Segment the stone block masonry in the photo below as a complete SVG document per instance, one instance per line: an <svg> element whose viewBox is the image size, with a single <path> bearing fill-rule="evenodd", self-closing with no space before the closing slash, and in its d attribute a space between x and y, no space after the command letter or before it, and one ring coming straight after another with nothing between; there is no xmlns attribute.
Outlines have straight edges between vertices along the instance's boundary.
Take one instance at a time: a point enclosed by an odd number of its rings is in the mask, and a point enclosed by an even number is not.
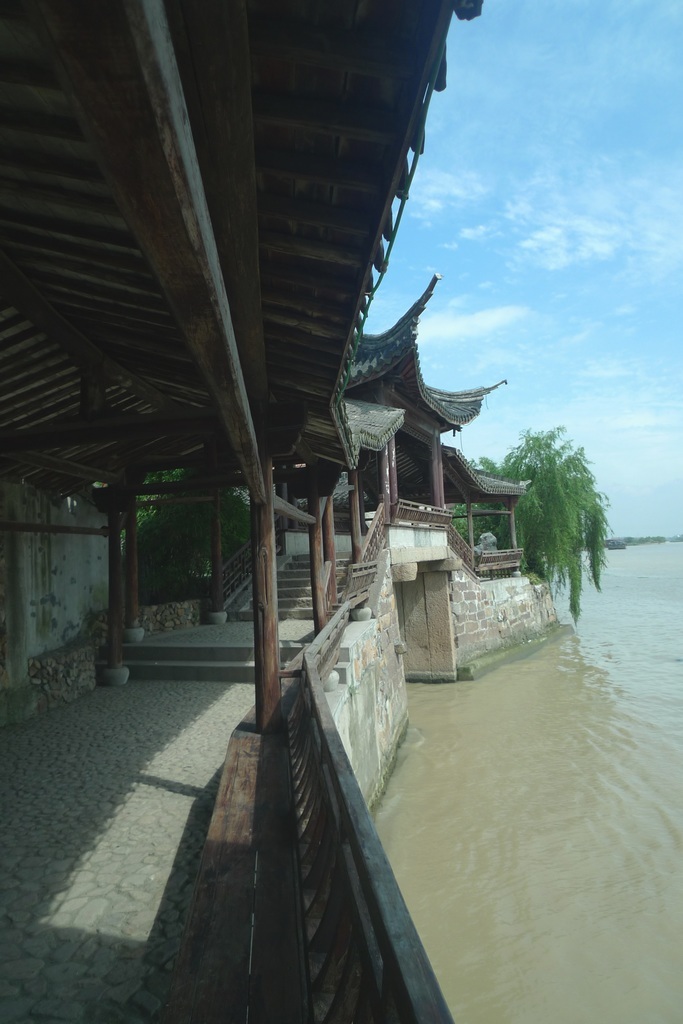
<svg viewBox="0 0 683 1024"><path fill-rule="evenodd" d="M526 577L476 581L463 571L455 571L450 574L449 595L454 628L458 671L484 656L540 637L557 624L557 616L548 586L532 584Z"/></svg>
<svg viewBox="0 0 683 1024"><path fill-rule="evenodd" d="M349 623L342 640L339 663L340 685L328 698L333 716L366 802L371 808L379 799L392 769L397 751L408 724L407 696L402 658L396 651L401 639L388 550L380 554L377 578L368 599L374 617L368 621Z"/></svg>

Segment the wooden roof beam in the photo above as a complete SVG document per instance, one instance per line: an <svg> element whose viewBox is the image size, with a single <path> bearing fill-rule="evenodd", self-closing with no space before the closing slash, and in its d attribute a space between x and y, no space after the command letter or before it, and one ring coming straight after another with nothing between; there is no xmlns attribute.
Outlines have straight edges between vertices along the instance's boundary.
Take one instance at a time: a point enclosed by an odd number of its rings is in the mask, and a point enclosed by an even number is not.
<svg viewBox="0 0 683 1024"><path fill-rule="evenodd" d="M268 400L268 386L261 312L259 269L256 177L254 155L251 73L246 0L173 0L167 6L196 147L232 316L235 336L250 402Z"/></svg>
<svg viewBox="0 0 683 1024"><path fill-rule="evenodd" d="M367 31L346 31L335 25L332 30L282 19L253 17L248 24L253 55L378 77L409 78L414 72L415 56L411 47L386 35Z"/></svg>
<svg viewBox="0 0 683 1024"><path fill-rule="evenodd" d="M74 99L83 127L95 147L119 207L156 274L215 403L221 423L240 462L253 499L262 504L266 499L262 470L221 267L173 43L163 0L134 0L95 5L86 0L66 5L57 0L33 0L29 8L44 38L51 41L61 80Z"/></svg>
<svg viewBox="0 0 683 1024"><path fill-rule="evenodd" d="M307 152L295 153L285 150L258 148L256 152L256 163L258 172L279 175L303 182L344 187L377 195L381 188L382 167L375 168L359 161L340 160Z"/></svg>
<svg viewBox="0 0 683 1024"><path fill-rule="evenodd" d="M3 295L41 331L68 353L78 366L109 384L116 383L158 410L171 408L174 404L155 388L107 356L84 335L74 327L51 306L13 262L0 249L0 277Z"/></svg>
<svg viewBox="0 0 683 1024"><path fill-rule="evenodd" d="M69 459L61 458L40 453L28 452L17 457L20 463L57 472L62 474L91 482L98 481L114 484L119 481L121 474L116 474L100 468L86 465Z"/></svg>
<svg viewBox="0 0 683 1024"><path fill-rule="evenodd" d="M400 134L397 119L393 111L368 107L350 103L339 103L332 101L306 98L294 95L272 95L256 94L253 99L254 116L257 121L295 128L342 136L384 145L393 143Z"/></svg>
<svg viewBox="0 0 683 1024"><path fill-rule="evenodd" d="M50 420L35 428L26 428L18 430L0 430L0 450L5 454L43 449L54 449L68 446L162 437L172 435L213 434L220 427L214 409L197 408L184 410L178 409L166 414L154 414L111 416L87 422L80 420Z"/></svg>

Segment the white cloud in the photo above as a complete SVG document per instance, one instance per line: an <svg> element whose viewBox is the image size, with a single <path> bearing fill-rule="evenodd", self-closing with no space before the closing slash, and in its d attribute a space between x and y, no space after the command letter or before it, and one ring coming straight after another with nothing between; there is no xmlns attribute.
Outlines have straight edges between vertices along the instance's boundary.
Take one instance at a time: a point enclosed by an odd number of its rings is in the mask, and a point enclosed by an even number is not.
<svg viewBox="0 0 683 1024"><path fill-rule="evenodd" d="M489 237L495 233L495 229L489 225L480 224L475 227L461 229L460 233L460 237L467 240L479 241Z"/></svg>
<svg viewBox="0 0 683 1024"><path fill-rule="evenodd" d="M419 330L419 345L450 343L467 340L485 339L530 317L533 312L526 306L508 305L481 310L473 313L458 313L451 309L425 315L421 322Z"/></svg>
<svg viewBox="0 0 683 1024"><path fill-rule="evenodd" d="M413 184L408 205L409 212L416 218L429 222L434 217L453 207L460 207L479 200L486 194L487 190L479 176L473 172L465 171L458 174L434 168L419 169Z"/></svg>
<svg viewBox="0 0 683 1024"><path fill-rule="evenodd" d="M618 260L620 272L650 279L678 272L683 265L683 205L679 199L683 189L683 169L677 165L661 168L652 166L630 177L611 161L601 160L571 173L541 172L524 184L506 205L505 213L516 238L512 264L530 263L555 272L580 264L588 265Z"/></svg>

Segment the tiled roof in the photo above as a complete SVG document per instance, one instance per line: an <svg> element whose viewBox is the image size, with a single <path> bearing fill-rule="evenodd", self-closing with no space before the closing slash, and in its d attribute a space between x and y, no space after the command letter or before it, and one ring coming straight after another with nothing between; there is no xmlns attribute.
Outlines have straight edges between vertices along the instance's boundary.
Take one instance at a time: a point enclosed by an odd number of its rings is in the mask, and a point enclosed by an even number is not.
<svg viewBox="0 0 683 1024"><path fill-rule="evenodd" d="M405 415L404 410L379 405L356 399L346 398L344 402L346 416L349 427L356 461L361 447L379 452L395 434L402 424Z"/></svg>
<svg viewBox="0 0 683 1024"><path fill-rule="evenodd" d="M477 490L484 495L490 495L492 499L498 496L505 496L520 495L525 494L530 481L515 481L494 475L475 468L457 448L442 445L442 457L447 478L450 470L453 474L468 484L471 490Z"/></svg>
<svg viewBox="0 0 683 1024"><path fill-rule="evenodd" d="M459 427L472 421L479 414L484 397L507 381L501 381L491 386L456 392L447 392L427 385L421 373L417 341L419 319L432 295L440 275L434 275L426 290L397 323L386 332L376 335L364 334L359 345L349 379L348 389L383 378L402 363L401 368L405 386L414 393L414 399L419 405L420 399L427 408L438 415L445 426Z"/></svg>

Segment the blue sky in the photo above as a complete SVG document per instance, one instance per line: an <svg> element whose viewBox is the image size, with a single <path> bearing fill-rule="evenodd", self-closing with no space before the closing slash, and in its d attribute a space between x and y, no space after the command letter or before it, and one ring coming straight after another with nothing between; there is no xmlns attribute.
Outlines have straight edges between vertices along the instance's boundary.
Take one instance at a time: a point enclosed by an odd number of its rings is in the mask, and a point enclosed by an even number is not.
<svg viewBox="0 0 683 1024"><path fill-rule="evenodd" d="M448 89L432 98L425 147L387 275L374 303L367 330L383 330L420 294L434 270L444 275L419 327L421 362L428 383L455 391L507 378L509 384L490 395L478 420L464 429L457 442L468 458L501 458L525 429L543 430L562 425L575 444L584 446L599 487L610 498L610 522L615 534L675 534L683 530L683 0L485 0L482 17L470 23L454 22L448 43Z"/></svg>

